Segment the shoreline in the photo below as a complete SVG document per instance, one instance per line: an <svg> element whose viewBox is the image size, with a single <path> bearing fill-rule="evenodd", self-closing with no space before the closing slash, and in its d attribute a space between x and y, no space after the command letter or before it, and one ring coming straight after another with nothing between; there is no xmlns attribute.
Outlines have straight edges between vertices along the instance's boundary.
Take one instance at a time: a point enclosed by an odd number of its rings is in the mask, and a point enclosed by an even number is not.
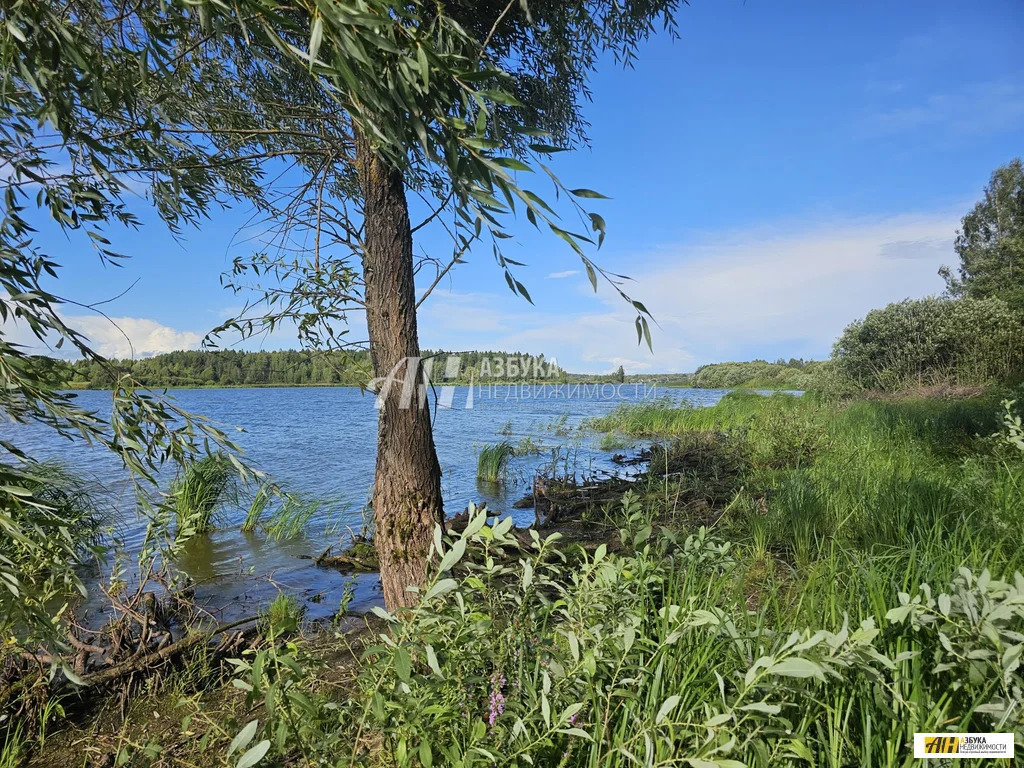
<svg viewBox="0 0 1024 768"><path fill-rule="evenodd" d="M602 379L574 379L567 381L533 380L496 381L472 380L435 382L435 387L450 386L464 387L476 386L569 385L621 385L646 385L668 389L689 389L707 391L758 391L789 392L802 391L784 387L762 386L715 387L703 387L690 384L669 383L641 380L613 381ZM331 384L325 383L297 383L293 384L263 383L249 384L142 384L143 388L153 390L209 390L232 389L286 389L345 388L358 389L371 392L365 385L342 383ZM112 388L105 387L75 386L71 382L56 388L61 391L76 392L90 391L103 392L112 392Z"/></svg>

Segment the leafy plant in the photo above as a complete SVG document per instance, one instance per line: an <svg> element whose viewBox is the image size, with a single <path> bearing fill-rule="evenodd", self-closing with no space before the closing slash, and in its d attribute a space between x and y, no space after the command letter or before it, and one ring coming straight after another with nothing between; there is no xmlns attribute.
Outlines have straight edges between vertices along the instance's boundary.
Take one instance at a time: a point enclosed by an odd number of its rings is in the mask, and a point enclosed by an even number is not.
<svg viewBox="0 0 1024 768"><path fill-rule="evenodd" d="M40 637L49 639L56 629L48 619L50 610L63 606L72 594L83 591L77 573L77 567L103 553L100 545L102 514L88 484L61 464L29 462L17 467L0 464L0 478L14 502L0 508L0 596L0 635L10 641L8 633L40 630Z"/></svg>
<svg viewBox="0 0 1024 768"><path fill-rule="evenodd" d="M1004 411L1002 415L1002 424L1005 432L1000 435L1007 444L1024 452L1024 426L1022 422L1021 416L1014 412L1013 408L1016 402L1012 400L1005 400L1002 404Z"/></svg>

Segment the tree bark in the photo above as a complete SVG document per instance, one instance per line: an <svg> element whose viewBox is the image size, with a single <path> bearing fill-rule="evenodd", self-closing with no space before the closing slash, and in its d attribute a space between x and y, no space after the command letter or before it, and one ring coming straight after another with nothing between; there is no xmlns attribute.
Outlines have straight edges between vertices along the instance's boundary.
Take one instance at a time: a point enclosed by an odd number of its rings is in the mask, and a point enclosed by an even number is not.
<svg viewBox="0 0 1024 768"><path fill-rule="evenodd" d="M385 601L389 611L413 605L419 598L406 588L423 584L434 525L443 522L441 478L425 391L419 392L420 372L412 236L402 173L372 148L365 136L356 133L357 170L363 194L364 236L362 263L371 358L375 377L381 380L391 376L391 382L380 389L381 408L379 413L377 462L372 503L375 523L375 540Z"/></svg>

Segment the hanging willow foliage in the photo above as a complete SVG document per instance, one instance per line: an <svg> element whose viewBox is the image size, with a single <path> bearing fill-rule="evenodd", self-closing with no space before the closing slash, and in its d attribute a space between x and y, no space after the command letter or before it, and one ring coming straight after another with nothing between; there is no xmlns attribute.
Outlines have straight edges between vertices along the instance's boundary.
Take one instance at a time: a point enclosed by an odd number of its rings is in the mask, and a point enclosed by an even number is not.
<svg viewBox="0 0 1024 768"><path fill-rule="evenodd" d="M309 346L337 345L346 311L361 301L358 274L342 257L321 258L321 242L359 252L361 224L351 145L357 132L404 174L408 187L431 203L434 211L420 226L439 224L453 237L452 260L439 268L436 283L475 243L487 237L509 289L529 300L529 293L500 247L517 212L564 241L582 261L595 290L602 277L635 309L638 340L650 341L647 309L623 290L623 277L603 271L586 249L604 241L605 219L584 206L604 196L589 189L565 187L545 161L585 139L579 101L587 96L586 75L605 49L627 65L659 19L670 29L677 0L567 3L419 2L275 0L109 3L102 0L3 0L0 33L0 152L5 209L0 226L0 409L11 421L40 423L71 439L104 445L119 456L137 481L139 505L155 515L144 557L155 557L168 532L167 505L152 505L144 488L162 465L231 446L222 430L153 393L113 366L61 314L68 307L98 311L52 289L61 264L36 241L38 225L84 233L101 263L117 264L125 257L111 248L109 226L140 227L131 196L140 192L173 232L198 224L219 206L244 199L293 235L296 227L316 232L315 247L298 256L262 253L238 261L224 282L233 289L257 287L256 312L233 319L214 331L260 332L291 321ZM11 339L15 326L45 344L103 365L115 381L110 421L80 407L45 377L45 363ZM31 515L9 513L41 505L26 488L32 458L7 441L0 490L0 526L7 535L33 540ZM51 626L45 611L24 607L22 573L0 558L0 614L10 619L2 626ZM570 226L529 180L543 178L581 226ZM300 182L283 194L267 174L282 167L299 175Z"/></svg>

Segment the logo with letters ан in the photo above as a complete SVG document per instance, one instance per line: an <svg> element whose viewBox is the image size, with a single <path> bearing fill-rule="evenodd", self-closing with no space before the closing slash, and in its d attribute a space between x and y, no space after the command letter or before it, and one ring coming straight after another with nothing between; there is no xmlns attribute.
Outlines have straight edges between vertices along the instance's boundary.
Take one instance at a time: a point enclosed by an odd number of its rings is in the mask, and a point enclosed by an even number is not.
<svg viewBox="0 0 1024 768"><path fill-rule="evenodd" d="M1014 735L1010 733L914 733L914 758L976 758L980 757L991 758L1012 758L1014 753Z"/></svg>

